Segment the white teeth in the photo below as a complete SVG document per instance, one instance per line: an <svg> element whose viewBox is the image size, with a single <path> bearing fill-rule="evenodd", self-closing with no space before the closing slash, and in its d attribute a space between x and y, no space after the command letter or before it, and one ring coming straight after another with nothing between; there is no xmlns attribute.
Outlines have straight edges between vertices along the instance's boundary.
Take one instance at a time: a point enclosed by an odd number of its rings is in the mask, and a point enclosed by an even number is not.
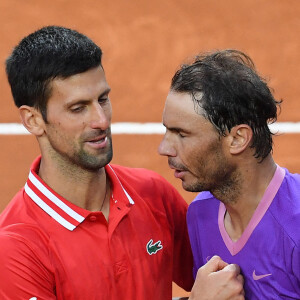
<svg viewBox="0 0 300 300"><path fill-rule="evenodd" d="M95 143L99 144L103 142L105 140L103 139L100 140L95 142Z"/></svg>
<svg viewBox="0 0 300 300"><path fill-rule="evenodd" d="M92 142L98 144L99 144L105 141L106 139L106 137L97 141Z"/></svg>

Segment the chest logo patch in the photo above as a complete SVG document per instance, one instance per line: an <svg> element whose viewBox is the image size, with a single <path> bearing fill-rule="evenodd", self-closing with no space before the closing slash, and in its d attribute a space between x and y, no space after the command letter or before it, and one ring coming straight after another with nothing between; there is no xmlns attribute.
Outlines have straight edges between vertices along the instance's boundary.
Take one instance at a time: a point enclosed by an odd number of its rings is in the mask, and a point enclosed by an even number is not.
<svg viewBox="0 0 300 300"><path fill-rule="evenodd" d="M252 276L254 280L259 280L266 277L273 275L271 274L257 275L256 274L254 269Z"/></svg>
<svg viewBox="0 0 300 300"><path fill-rule="evenodd" d="M150 239L146 246L146 249L149 255L155 254L160 250L163 248L163 247L160 240L153 244L153 240L151 239Z"/></svg>

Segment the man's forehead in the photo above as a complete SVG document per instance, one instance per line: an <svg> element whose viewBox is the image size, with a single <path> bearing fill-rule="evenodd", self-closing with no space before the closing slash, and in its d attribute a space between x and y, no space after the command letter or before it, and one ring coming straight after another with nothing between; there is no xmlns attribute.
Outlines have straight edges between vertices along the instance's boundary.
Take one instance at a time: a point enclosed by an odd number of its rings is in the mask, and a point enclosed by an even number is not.
<svg viewBox="0 0 300 300"><path fill-rule="evenodd" d="M168 128L182 128L186 127L188 123L191 124L191 123L199 121L200 115L195 112L194 106L194 102L191 95L187 93L180 93L171 91L167 97L163 114L163 124Z"/></svg>
<svg viewBox="0 0 300 300"><path fill-rule="evenodd" d="M82 88L85 87L89 89L92 87L105 90L110 90L110 88L106 80L106 78L103 69L99 65L99 67L88 70L84 72L75 74L64 78L60 77L57 77L50 81L50 87L60 89L72 89L80 87Z"/></svg>
<svg viewBox="0 0 300 300"><path fill-rule="evenodd" d="M48 91L49 95L48 100L48 104L54 100L59 100L59 104L60 103L66 106L71 105L79 101L90 101L94 99L97 99L103 96L107 96L110 92L110 88L106 80L103 71L100 67L92 69L85 72L76 74L66 78L57 78L51 81L48 86Z"/></svg>
<svg viewBox="0 0 300 300"><path fill-rule="evenodd" d="M204 115L200 112L203 110L193 98L193 97L190 93L184 92L179 92L173 91L171 90L167 96L165 106L164 113L168 113L170 110L170 113L177 114L189 114L194 115L192 114ZM199 96L199 100L201 98L200 94Z"/></svg>

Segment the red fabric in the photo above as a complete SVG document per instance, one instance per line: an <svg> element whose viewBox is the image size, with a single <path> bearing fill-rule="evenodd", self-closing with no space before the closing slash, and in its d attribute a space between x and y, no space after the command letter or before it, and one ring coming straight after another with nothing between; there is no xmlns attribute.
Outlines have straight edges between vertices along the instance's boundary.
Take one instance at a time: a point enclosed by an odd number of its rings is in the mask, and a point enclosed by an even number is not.
<svg viewBox="0 0 300 300"><path fill-rule="evenodd" d="M74 205L53 192L36 174L39 163L39 158L33 164L32 173L44 186L83 219L82 223L74 221L59 208L47 200L43 192L28 182L32 190L60 216L76 225L73 230L66 228L47 213L27 195L24 189L19 192L0 216L0 299L29 299L36 296L38 300L107 299L113 300L128 299L146 300L151 299L161 300L172 299L172 280L188 291L192 285L192 258L186 226L186 215L187 205L175 189L161 177L154 172L142 169L132 169L114 165L105 167L112 183L114 200L111 199L109 222L107 223L101 212L90 212ZM156 253L148 254L147 245L151 239L150 247L157 244ZM126 191L130 197L126 197Z"/></svg>

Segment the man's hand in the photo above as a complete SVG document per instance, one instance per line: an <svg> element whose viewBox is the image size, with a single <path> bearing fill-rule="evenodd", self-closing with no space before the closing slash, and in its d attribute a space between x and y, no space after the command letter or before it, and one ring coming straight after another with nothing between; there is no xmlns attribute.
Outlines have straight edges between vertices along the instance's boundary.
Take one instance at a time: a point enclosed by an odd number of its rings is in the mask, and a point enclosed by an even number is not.
<svg viewBox="0 0 300 300"><path fill-rule="evenodd" d="M191 292L190 300L244 300L243 279L242 275L240 273L240 269L238 265L232 264L228 264L219 257L218 256L214 256L203 266L198 270L193 288Z"/></svg>

